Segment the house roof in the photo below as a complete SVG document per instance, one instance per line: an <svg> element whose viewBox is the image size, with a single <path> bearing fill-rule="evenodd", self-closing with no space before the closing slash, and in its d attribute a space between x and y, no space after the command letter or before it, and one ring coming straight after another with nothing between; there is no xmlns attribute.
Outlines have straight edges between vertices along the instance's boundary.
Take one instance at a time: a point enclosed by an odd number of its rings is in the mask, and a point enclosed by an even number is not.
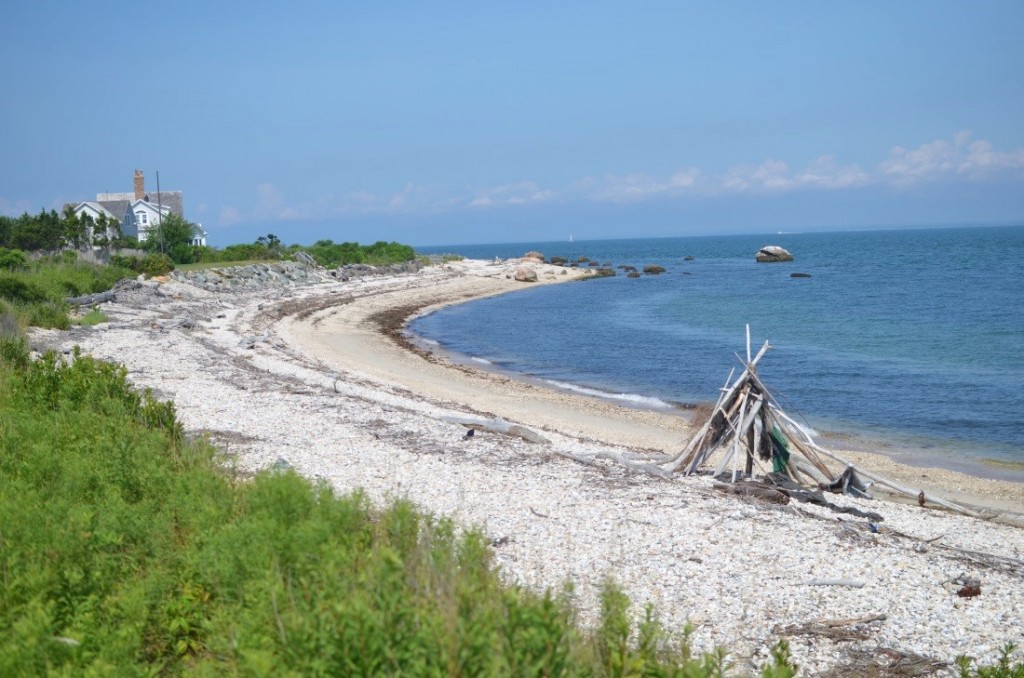
<svg viewBox="0 0 1024 678"><path fill-rule="evenodd" d="M179 191L160 191L160 193L152 192L145 193L142 199L154 205L158 204L169 209L170 213L184 217L183 204L183 193ZM136 202L134 193L102 193L97 195L97 203L103 206L114 215L122 216L129 205Z"/></svg>
<svg viewBox="0 0 1024 678"><path fill-rule="evenodd" d="M155 205L159 204L164 207L171 209L169 213L184 217L183 206L183 195L181 191L161 191L159 195L155 192L148 192L144 195L143 199Z"/></svg>
<svg viewBox="0 0 1024 678"><path fill-rule="evenodd" d="M107 217L114 217L114 214L107 209L101 204L95 201L84 201L74 207L74 211L77 212L82 209L87 207L101 214L106 214Z"/></svg>
<svg viewBox="0 0 1024 678"><path fill-rule="evenodd" d="M97 203L118 219L123 219L126 211L129 206L130 202L129 200L99 200Z"/></svg>
<svg viewBox="0 0 1024 678"><path fill-rule="evenodd" d="M145 199L134 200L130 205L133 212L138 206L143 205L155 212L161 212L164 216L172 213L171 207L165 204L159 205L155 202L149 200Z"/></svg>

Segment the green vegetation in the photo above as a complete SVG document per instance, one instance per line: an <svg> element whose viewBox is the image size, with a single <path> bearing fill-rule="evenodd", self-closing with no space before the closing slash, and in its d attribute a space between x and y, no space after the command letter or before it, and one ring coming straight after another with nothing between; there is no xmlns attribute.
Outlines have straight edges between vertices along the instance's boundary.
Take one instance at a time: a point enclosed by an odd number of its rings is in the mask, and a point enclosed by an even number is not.
<svg viewBox="0 0 1024 678"><path fill-rule="evenodd" d="M91 217L75 217L72 206L66 206L63 212L59 213L55 210L41 210L36 216L25 213L15 218L0 215L0 248L18 249L26 251L55 251L65 247L79 248L86 246L91 241L94 245L122 247L130 245L122 235L117 220L109 220L104 216L95 222Z"/></svg>
<svg viewBox="0 0 1024 678"><path fill-rule="evenodd" d="M74 324L82 326L93 326L108 321L108 316L96 308L94 308L79 318L74 321Z"/></svg>
<svg viewBox="0 0 1024 678"><path fill-rule="evenodd" d="M0 673L201 673L376 675L719 675L725 664L721 653L692 658L685 640L672 644L650 609L637 627L629 622L629 600L611 583L604 586L600 627L590 634L579 629L568 596L539 595L500 584L484 534L474 530L459 534L451 521L424 516L403 500L377 511L359 491L344 497L291 473L265 473L245 481L225 475L211 446L186 440L172 405L131 390L123 368L76 354L68 365L52 352L32 363L21 339L0 338L0 472L6 483L0 498Z"/></svg>
<svg viewBox="0 0 1024 678"><path fill-rule="evenodd" d="M394 242L379 241L371 245L362 246L353 242L335 243L330 240L319 240L313 246L301 249L314 258L320 265L331 268L347 264L367 264L376 266L394 263L412 261L415 257L415 253L412 247Z"/></svg>
<svg viewBox="0 0 1024 678"><path fill-rule="evenodd" d="M197 260L196 247L192 243L195 236L196 225L175 214L169 214L162 219L160 224L148 232L146 240L139 246L150 252L168 256L173 263L182 264L191 263Z"/></svg>
<svg viewBox="0 0 1024 678"><path fill-rule="evenodd" d="M71 325L65 298L107 291L120 279L134 275L131 271L117 266L100 266L78 262L75 253L70 251L31 261L20 251L0 248L0 315L8 314L17 320L20 327L35 326L64 329Z"/></svg>
<svg viewBox="0 0 1024 678"><path fill-rule="evenodd" d="M999 659L995 664L986 666L982 665L974 665L976 661L965 656L958 657L956 662L959 678L1024 678L1024 662L1014 663L1011 658L1017 647L1014 643L1008 642L1002 648Z"/></svg>
<svg viewBox="0 0 1024 678"><path fill-rule="evenodd" d="M112 255L110 261L112 265L127 269L137 274L141 273L149 277L165 275L175 269L175 264L167 255L159 253L149 253L143 256L124 256L116 254Z"/></svg>

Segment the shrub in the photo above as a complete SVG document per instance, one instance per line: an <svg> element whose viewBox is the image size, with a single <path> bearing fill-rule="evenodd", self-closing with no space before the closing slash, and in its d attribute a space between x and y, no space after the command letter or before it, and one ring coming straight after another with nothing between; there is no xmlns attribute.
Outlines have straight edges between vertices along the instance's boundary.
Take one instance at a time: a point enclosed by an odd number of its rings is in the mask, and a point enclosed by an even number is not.
<svg viewBox="0 0 1024 678"><path fill-rule="evenodd" d="M165 275L174 270L174 264L169 256L162 254L148 254L141 259L139 271L140 272L150 277Z"/></svg>
<svg viewBox="0 0 1024 678"><path fill-rule="evenodd" d="M150 253L141 257L116 255L111 256L111 264L137 273L141 273L149 277L164 275L174 270L174 264L170 257L164 254L156 253Z"/></svg>
<svg viewBox="0 0 1024 678"><path fill-rule="evenodd" d="M24 269L28 267L27 261L24 253L19 250L12 250L0 247L0 269L6 269L11 270Z"/></svg>
<svg viewBox="0 0 1024 678"><path fill-rule="evenodd" d="M46 301L48 297L45 291L33 282L27 282L21 279L8 276L0 275L0 299L5 299L12 302L26 304Z"/></svg>

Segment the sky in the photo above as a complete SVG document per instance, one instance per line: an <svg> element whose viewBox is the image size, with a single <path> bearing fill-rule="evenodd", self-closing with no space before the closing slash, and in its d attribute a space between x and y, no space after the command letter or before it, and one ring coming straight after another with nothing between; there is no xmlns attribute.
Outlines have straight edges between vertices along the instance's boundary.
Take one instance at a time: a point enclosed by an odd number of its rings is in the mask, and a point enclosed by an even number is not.
<svg viewBox="0 0 1024 678"><path fill-rule="evenodd" d="M97 192L131 191L134 169L144 170L147 189L183 190L186 218L203 224L214 246L250 241L271 232L287 243L393 240L418 245L591 239L1024 222L1024 1L790 2L375 2L215 3L175 2L6 2L0 14L0 214L17 215L95 198Z"/></svg>

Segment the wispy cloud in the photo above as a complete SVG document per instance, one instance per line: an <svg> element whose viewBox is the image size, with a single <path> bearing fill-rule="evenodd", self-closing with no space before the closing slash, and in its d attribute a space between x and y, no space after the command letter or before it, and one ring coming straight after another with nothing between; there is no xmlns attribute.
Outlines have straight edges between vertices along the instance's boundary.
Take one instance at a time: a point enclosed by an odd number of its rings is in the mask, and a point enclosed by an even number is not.
<svg viewBox="0 0 1024 678"><path fill-rule="evenodd" d="M986 140L971 141L971 131L963 131L955 134L952 140L941 139L923 144L912 150L898 146L890 150L889 157L878 165L879 176L897 186L908 186L919 183L963 177L975 180L982 180L1005 172L1024 168L1024 149L1009 151L998 151Z"/></svg>
<svg viewBox="0 0 1024 678"><path fill-rule="evenodd" d="M558 196L555 192L541 188L536 182L524 181L476 190L464 205L475 208L533 204L551 201Z"/></svg>
<svg viewBox="0 0 1024 678"><path fill-rule="evenodd" d="M456 191L409 182L392 193L374 193L362 189L340 194L323 195L307 202L290 202L272 182L256 185L251 209L245 210L231 205L220 208L221 224L228 225L247 220L292 220L352 215L421 214L520 207L548 203L589 202L631 204L647 201L696 197L720 198L736 195L774 195L804 191L840 191L872 186L904 188L925 182L947 180L981 180L1009 176L1024 179L1024 149L1001 151L985 140L972 140L971 132L963 131L948 139L937 139L912 149L895 147L872 169L862 169L858 164L844 164L832 155L821 155L795 171L785 161L769 157L757 163L738 164L718 174L709 174L698 167L686 166L664 175L639 172L620 175L588 176L561 186L545 186L533 179L490 186L472 186ZM0 198L0 212L7 205Z"/></svg>

